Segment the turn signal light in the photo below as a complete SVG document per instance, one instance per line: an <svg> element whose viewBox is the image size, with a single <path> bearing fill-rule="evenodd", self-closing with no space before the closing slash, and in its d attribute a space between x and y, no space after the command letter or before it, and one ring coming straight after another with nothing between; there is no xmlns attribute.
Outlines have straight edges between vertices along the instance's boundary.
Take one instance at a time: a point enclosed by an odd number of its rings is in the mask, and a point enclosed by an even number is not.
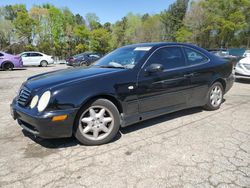
<svg viewBox="0 0 250 188"><path fill-rule="evenodd" d="M68 116L66 115L61 115L57 116L54 116L52 119L52 121L61 121L65 120Z"/></svg>

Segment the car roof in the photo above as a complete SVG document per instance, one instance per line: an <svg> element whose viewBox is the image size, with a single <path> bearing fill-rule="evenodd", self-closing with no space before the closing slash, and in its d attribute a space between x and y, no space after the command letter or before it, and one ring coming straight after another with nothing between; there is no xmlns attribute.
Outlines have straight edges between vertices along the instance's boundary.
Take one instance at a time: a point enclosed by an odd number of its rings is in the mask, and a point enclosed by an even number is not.
<svg viewBox="0 0 250 188"><path fill-rule="evenodd" d="M127 45L123 47L155 47L168 46L179 45L186 46L195 47L199 47L195 45L190 43L186 43L170 42L154 42L150 43L142 43Z"/></svg>
<svg viewBox="0 0 250 188"><path fill-rule="evenodd" d="M39 53L44 54L42 52L34 51L26 51L21 53Z"/></svg>

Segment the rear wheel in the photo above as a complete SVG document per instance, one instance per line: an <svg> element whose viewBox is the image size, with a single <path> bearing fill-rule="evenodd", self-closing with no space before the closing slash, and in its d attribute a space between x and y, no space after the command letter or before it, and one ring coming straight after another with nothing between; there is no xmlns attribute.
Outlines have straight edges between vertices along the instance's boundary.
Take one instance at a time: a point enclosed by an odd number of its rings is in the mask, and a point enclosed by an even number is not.
<svg viewBox="0 0 250 188"><path fill-rule="evenodd" d="M44 60L42 62L41 60L40 66L43 67L47 67L48 66L48 62Z"/></svg>
<svg viewBox="0 0 250 188"><path fill-rule="evenodd" d="M222 84L220 82L216 82L210 87L207 99L207 103L204 107L205 109L210 110L216 110L220 108L222 101L223 103L223 98L224 92Z"/></svg>
<svg viewBox="0 0 250 188"><path fill-rule="evenodd" d="M76 129L75 136L82 144L87 145L98 145L107 143L111 141L117 134L119 130L120 126L120 121L118 109L116 107L112 102L106 99L98 99L93 102L85 107L81 110L80 111L75 122L77 124L75 125Z"/></svg>
<svg viewBox="0 0 250 188"><path fill-rule="evenodd" d="M7 71L8 69L9 71L13 70L14 66L13 63L9 62L7 62L3 63L3 67L2 65L3 70Z"/></svg>

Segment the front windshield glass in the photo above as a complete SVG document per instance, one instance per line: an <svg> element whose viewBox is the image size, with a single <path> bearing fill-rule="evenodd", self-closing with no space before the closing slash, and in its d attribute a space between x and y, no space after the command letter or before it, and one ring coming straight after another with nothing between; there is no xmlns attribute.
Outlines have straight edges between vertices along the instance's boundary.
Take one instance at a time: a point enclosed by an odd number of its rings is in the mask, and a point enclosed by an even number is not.
<svg viewBox="0 0 250 188"><path fill-rule="evenodd" d="M150 47L127 47L125 48L120 48L116 50L105 56L95 63L93 66L96 66L106 68L124 68L131 69L143 58L147 51L148 51L152 48Z"/></svg>

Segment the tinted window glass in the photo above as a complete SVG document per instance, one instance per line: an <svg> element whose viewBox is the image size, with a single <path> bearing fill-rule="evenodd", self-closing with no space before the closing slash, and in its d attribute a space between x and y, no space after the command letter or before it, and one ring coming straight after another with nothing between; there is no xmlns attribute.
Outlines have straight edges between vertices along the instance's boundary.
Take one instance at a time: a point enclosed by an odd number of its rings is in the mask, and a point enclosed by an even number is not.
<svg viewBox="0 0 250 188"><path fill-rule="evenodd" d="M0 56L4 56L1 52L0 55Z"/></svg>
<svg viewBox="0 0 250 188"><path fill-rule="evenodd" d="M20 56L24 57L28 57L29 55L29 53L25 53Z"/></svg>
<svg viewBox="0 0 250 188"><path fill-rule="evenodd" d="M153 64L161 64L163 65L165 69L171 69L180 67L185 66L185 59L182 52L181 48L177 47L166 47L158 50L151 56L148 62L148 65Z"/></svg>
<svg viewBox="0 0 250 188"><path fill-rule="evenodd" d="M185 53L187 58L188 64L191 65L197 64L204 63L208 61L208 58L203 55L200 53L196 51L189 48L184 48Z"/></svg>
<svg viewBox="0 0 250 188"><path fill-rule="evenodd" d="M37 53L30 53L30 56L32 57L43 56L41 54Z"/></svg>

